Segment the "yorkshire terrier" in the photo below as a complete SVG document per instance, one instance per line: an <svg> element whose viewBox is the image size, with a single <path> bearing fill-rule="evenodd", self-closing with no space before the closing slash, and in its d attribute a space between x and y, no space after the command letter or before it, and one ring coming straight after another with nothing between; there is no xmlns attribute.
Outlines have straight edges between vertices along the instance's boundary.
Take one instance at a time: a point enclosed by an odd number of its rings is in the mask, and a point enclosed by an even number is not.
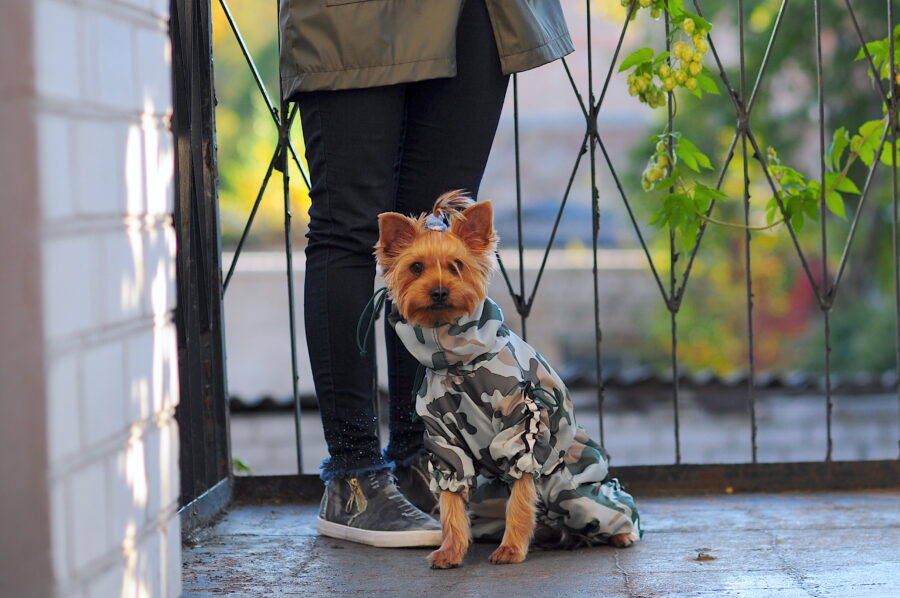
<svg viewBox="0 0 900 598"><path fill-rule="evenodd" d="M439 197L430 213L415 218L389 212L379 215L380 235L374 250L394 306L389 319L408 350L425 367L425 377L416 392L416 412L425 424L425 447L431 452L432 490L438 492L443 544L428 557L433 568L459 567L472 539L503 539L489 560L496 564L523 562L532 542L567 547L607 543L617 547L631 546L641 535L639 518L632 498L608 473L608 456L575 422L570 395L561 379L539 353L505 326L500 308L486 296L494 268L496 243L491 202L474 203L464 192L454 190Z"/></svg>

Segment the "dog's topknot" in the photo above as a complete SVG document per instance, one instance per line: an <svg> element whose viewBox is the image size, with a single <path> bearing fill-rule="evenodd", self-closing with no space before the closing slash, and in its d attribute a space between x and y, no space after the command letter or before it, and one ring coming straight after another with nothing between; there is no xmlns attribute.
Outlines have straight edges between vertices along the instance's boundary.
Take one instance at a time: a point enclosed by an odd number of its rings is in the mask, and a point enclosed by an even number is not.
<svg viewBox="0 0 900 598"><path fill-rule="evenodd" d="M447 230L452 219L464 219L465 217L461 212L466 208L475 203L466 191L458 189L443 194L437 198L430 213L423 214L420 220L424 228L431 230L443 231Z"/></svg>

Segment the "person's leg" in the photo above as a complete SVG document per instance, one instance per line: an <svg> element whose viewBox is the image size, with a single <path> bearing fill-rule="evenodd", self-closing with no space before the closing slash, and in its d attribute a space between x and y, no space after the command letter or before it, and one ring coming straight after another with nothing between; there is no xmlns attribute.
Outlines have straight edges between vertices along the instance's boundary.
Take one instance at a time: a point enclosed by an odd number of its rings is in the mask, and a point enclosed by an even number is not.
<svg viewBox="0 0 900 598"><path fill-rule="evenodd" d="M372 253L377 237L377 214L391 209L395 185L395 169L400 142L405 98L404 85L355 90L309 92L298 97L312 186L309 230L306 250L305 311L306 335L317 398L330 457L322 466L325 479L384 467L377 432L374 380L375 353L371 340L366 355L360 356L356 343L357 320L373 292L375 263Z"/></svg>
<svg viewBox="0 0 900 598"><path fill-rule="evenodd" d="M369 341L366 355L360 356L356 343L357 320L373 292L375 262L372 253L377 237L377 215L392 206L406 92L403 85L359 90L314 92L300 96L299 102L312 181L305 292L306 333L317 396L330 457L322 466L326 487L320 506L316 529L325 535L377 546L427 546L440 544L440 525L418 509L399 492L381 455L377 430L374 378L374 343Z"/></svg>
<svg viewBox="0 0 900 598"><path fill-rule="evenodd" d="M457 30L457 74L455 78L437 79L409 84L405 134L399 169L395 211L406 214L429 211L437 197L446 191L463 188L476 197L491 148L505 97L509 77L502 75L497 48L484 0L466 0ZM409 463L422 448L422 425L413 419L412 389L418 365L405 349L391 328L386 328L389 371L390 427L391 433L386 458L401 464Z"/></svg>

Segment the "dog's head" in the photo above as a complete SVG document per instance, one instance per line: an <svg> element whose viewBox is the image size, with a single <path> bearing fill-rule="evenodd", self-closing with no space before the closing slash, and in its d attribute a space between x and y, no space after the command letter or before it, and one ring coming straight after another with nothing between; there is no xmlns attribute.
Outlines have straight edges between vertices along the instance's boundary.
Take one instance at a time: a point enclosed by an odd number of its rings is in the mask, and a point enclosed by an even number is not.
<svg viewBox="0 0 900 598"><path fill-rule="evenodd" d="M475 203L462 191L452 191L438 198L431 213L414 218L395 213L384 213L379 216L379 240L375 247L375 253L391 295L401 315L410 322L425 327L432 327L440 323L452 322L461 316L473 313L486 297L488 284L494 265L494 252L497 240L493 227L492 204L487 201Z"/></svg>

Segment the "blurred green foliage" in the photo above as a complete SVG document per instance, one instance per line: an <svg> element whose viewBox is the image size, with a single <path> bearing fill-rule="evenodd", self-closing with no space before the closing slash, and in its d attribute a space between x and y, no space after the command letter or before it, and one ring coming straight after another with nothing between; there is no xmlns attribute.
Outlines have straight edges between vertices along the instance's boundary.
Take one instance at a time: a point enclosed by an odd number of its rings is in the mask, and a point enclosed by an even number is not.
<svg viewBox="0 0 900 598"><path fill-rule="evenodd" d="M885 371L895 366L895 329L889 169L882 164L873 182L831 318L832 367L836 372ZM233 247L247 219L277 140L277 129L253 79L219 2L213 0L213 35L218 105L216 109L222 231L225 248ZM748 368L744 230L708 225L678 316L679 360L687 370L709 369L722 373ZM781 162L809 180L820 180L813 2L793 2L788 5L754 104L750 125L762 148L774 147ZM753 232L751 246L756 371L822 370L824 331L821 314L784 224L770 230ZM882 104L862 62L855 60L861 46L843 1L822 1L823 88L826 99L826 143L841 127L854 132L865 122L882 119ZM746 0L745 5L745 80L738 70L738 2L701 2L705 18L714 25L710 38L724 62L733 88L753 88L782 0ZM712 163L712 169L692 175L698 183L712 189L735 130L735 112L710 54L704 62L723 94L698 97L686 92L677 93L676 131L682 131ZM273 100L278 103L276 3L232 0L228 3ZM647 132L648 144L635 150L630 171L622 174L643 225L660 209L662 194L643 194L640 181L661 132L665 109L660 109L658 126ZM275 248L283 242L283 204L280 175L276 171L268 186L249 242L250 246ZM740 141L720 187L726 198L718 201L712 216L721 221L743 224L743 155ZM748 145L750 225L766 226L772 193ZM828 273L833 276L860 197L852 193L844 196L847 220L829 215ZM662 368L669 366L670 324L668 311L663 306L649 320L652 359ZM867 42L888 35L883 2L852 3ZM296 238L302 243L309 204L308 190L294 167L290 178ZM819 223L808 223L797 234L818 285L822 266ZM645 228L663 281L668 285L669 237L665 230ZM639 15L647 44L662 52L664 43L662 19L654 22L647 11ZM625 13L619 3L603 2L596 7L606 18L621 18ZM849 167L848 176L861 189L868 169L861 162ZM291 132L295 147L303 160L302 133L298 117ZM682 243L677 244L676 272L679 280L687 260Z"/></svg>
<svg viewBox="0 0 900 598"><path fill-rule="evenodd" d="M881 164L873 182L831 316L832 370L842 373L882 372L895 367L895 331L891 221L890 167ZM805 178L795 206L821 181L818 129L815 17L812 2L789 3L771 50L767 70L759 85L750 123L761 148L774 147L785 171ZM751 233L754 352L757 371L824 370L824 321L785 225ZM679 360L689 370L710 369L722 373L748 367L744 229L708 225L678 317ZM822 2L822 45L826 144L865 124L883 119L883 103L867 72L868 62L855 60L861 46L844 2ZM725 65L732 88L752 90L782 1L778 0L745 1L745 77L739 71L738 3L701 2L705 17L715 25L710 37ZM674 130L689 136L712 161L713 169L696 176L701 183L713 187L735 131L735 110L727 95L699 98L679 92ZM847 167L847 177L856 184L837 182L844 193L840 205L831 197L830 210L846 219L829 214L827 259L829 276L833 278L860 198L852 189L862 188L868 169L861 159ZM739 140L720 188L728 199L718 201L712 217L739 226L744 224L744 181L742 144ZM749 143L747 149L750 206L749 225L764 227L771 223L771 189ZM889 35L882 2L853 3L866 41L881 39ZM822 287L821 229L818 222L808 223L797 234L816 284ZM651 325L659 346L659 366L666 366L671 333L669 311L660 309ZM668 282L669 240L665 230L652 233L654 258ZM632 156L635 180L654 149L652 140ZM642 222L649 222L661 201L648 195L641 200ZM675 268L678 281L688 260L684 248L677 246ZM662 20L648 28L650 42L664 43ZM817 198L814 212L806 211L807 220L819 218ZM660 110L660 123L652 133L662 131L664 110ZM832 183L839 175L827 173L825 180ZM710 56L704 64L718 72Z"/></svg>
<svg viewBox="0 0 900 598"><path fill-rule="evenodd" d="M278 135L277 127L247 65L222 6L217 0L213 0L213 44L216 94L217 98L216 117L220 203L223 245L227 250L235 245L248 218L276 146ZM273 102L278 108L278 38L275 2L258 2L251 0L229 0L227 4ZM273 248L283 243L283 199L281 174L275 170L266 189L247 246ZM300 242L305 232L309 202L308 191L293 162L290 181L294 237ZM305 169L302 135L299 117L295 119L292 131L292 140Z"/></svg>

